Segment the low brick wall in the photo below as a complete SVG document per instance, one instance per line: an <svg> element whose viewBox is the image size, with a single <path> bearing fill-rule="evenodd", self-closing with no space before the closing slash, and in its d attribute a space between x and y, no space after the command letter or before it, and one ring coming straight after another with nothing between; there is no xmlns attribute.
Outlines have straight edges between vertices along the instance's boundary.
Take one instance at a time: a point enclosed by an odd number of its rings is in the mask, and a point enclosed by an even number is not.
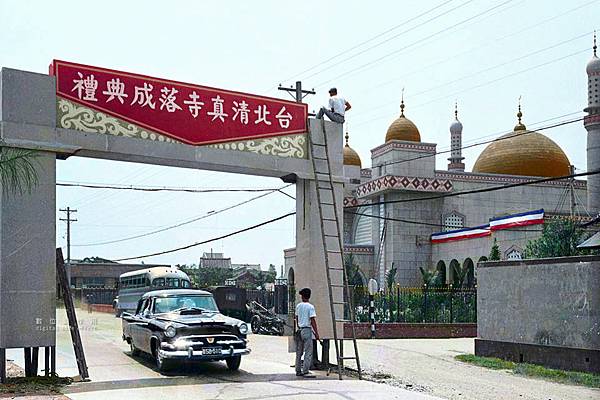
<svg viewBox="0 0 600 400"><path fill-rule="evenodd" d="M477 337L477 323L455 323L451 324L437 323L375 323L376 338L392 339L405 338L446 338ZM357 323L355 326L357 339L365 339L371 337L371 325L368 323ZM346 324L344 328L345 337L351 337L351 330L350 325Z"/></svg>
<svg viewBox="0 0 600 400"><path fill-rule="evenodd" d="M86 306L90 310L94 312L113 313L115 313L115 311L112 306L113 305L99 304L91 304Z"/></svg>

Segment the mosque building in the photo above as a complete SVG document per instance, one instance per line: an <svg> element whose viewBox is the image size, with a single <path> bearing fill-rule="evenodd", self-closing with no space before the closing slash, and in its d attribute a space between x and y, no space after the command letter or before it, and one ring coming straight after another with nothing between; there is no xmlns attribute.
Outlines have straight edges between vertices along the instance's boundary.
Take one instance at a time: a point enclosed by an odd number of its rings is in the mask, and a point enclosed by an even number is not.
<svg viewBox="0 0 600 400"><path fill-rule="evenodd" d="M451 284L454 266L468 270L466 284L475 284L477 263L488 258L494 242L498 245L501 259L521 259L528 242L541 236L543 223L556 218L572 218L586 220L600 211L600 175L590 176L588 180L571 179L551 180L532 184L518 185L529 181L570 175L574 169L564 151L552 140L541 133L527 129L524 116L519 103L513 130L489 143L478 157L471 172L465 170L464 158L461 153L463 127L456 108L449 129L451 148L446 169L436 169L436 144L427 142L415 123L408 118L409 107L401 100L399 117L391 123L385 135L385 142L371 150L371 168L363 168L359 155L349 145L348 132L344 149L344 174L346 178L344 205L344 233L345 253L353 255L364 284L372 277L381 284L392 267L397 269L395 280L402 286L419 286L424 284L420 269L438 271L442 280ZM587 66L589 99L585 126L588 131L588 171L600 168L600 65L594 45L594 57ZM295 250L284 250L286 266L293 271ZM501 185L511 185L501 190L485 191ZM463 195L459 193L474 190L478 192Z"/></svg>

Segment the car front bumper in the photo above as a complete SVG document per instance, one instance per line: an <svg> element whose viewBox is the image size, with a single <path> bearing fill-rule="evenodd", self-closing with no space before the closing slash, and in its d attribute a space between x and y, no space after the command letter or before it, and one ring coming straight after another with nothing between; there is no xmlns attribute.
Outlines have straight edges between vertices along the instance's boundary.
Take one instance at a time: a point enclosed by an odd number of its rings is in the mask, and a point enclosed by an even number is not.
<svg viewBox="0 0 600 400"><path fill-rule="evenodd" d="M230 358L236 356L247 355L252 351L248 348L239 349L231 348L223 348L220 354L203 354L203 350L194 350L191 347L186 350L171 350L159 349L159 354L162 358L167 359L194 360L220 360Z"/></svg>

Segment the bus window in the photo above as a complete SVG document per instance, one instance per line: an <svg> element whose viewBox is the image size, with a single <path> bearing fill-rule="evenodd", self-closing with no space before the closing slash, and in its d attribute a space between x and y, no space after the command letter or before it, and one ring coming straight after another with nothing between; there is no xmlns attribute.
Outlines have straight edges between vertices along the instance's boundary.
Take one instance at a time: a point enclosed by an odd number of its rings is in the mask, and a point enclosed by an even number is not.
<svg viewBox="0 0 600 400"><path fill-rule="evenodd" d="M179 279L177 278L166 278L166 286L175 288L179 287Z"/></svg>
<svg viewBox="0 0 600 400"><path fill-rule="evenodd" d="M191 286L190 282L187 280L183 280L182 278L181 282L181 286L184 288L190 288Z"/></svg>
<svg viewBox="0 0 600 400"><path fill-rule="evenodd" d="M165 285L165 278L155 278L153 281L152 286L159 287L164 287Z"/></svg>

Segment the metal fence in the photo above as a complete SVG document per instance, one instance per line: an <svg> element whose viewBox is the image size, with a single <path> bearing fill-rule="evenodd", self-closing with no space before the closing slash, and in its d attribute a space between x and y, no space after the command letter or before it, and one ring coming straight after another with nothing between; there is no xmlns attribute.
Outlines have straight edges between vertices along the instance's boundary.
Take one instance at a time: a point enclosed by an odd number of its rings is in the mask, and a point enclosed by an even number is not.
<svg viewBox="0 0 600 400"><path fill-rule="evenodd" d="M477 321L477 293L475 288L466 288L456 289L448 287L436 288L407 288L398 286L387 293L379 292L374 296L375 312L375 322L442 323L473 323ZM351 288L352 297L356 320L360 322L369 322L369 301L368 288L361 286Z"/></svg>

